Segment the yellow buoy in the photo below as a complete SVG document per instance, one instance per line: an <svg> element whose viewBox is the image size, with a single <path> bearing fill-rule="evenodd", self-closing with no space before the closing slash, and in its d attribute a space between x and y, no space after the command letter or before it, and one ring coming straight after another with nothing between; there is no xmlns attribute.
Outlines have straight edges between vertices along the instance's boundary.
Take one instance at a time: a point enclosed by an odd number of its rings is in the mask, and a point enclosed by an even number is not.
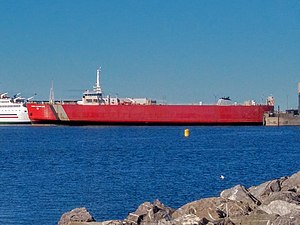
<svg viewBox="0 0 300 225"><path fill-rule="evenodd" d="M184 131L184 135L185 137L189 137L190 131L189 133L189 129L185 129Z"/></svg>

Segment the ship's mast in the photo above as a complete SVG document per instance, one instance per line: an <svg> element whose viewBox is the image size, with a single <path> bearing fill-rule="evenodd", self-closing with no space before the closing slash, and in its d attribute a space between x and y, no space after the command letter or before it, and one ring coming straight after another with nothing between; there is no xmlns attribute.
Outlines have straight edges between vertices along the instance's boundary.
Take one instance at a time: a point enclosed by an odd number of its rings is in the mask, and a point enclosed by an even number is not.
<svg viewBox="0 0 300 225"><path fill-rule="evenodd" d="M52 84L50 90L49 99L49 103L52 104L54 103L54 93L53 82L52 80Z"/></svg>
<svg viewBox="0 0 300 225"><path fill-rule="evenodd" d="M101 68L100 66L98 70L97 68L97 73L96 86L94 86L94 91L98 94L102 95L102 91L100 85L100 78Z"/></svg>

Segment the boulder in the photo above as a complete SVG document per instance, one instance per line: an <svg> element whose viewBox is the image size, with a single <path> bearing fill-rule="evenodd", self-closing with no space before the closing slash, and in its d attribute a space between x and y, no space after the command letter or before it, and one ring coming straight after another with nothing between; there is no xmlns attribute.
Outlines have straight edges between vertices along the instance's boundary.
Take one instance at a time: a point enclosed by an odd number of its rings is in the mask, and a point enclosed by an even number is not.
<svg viewBox="0 0 300 225"><path fill-rule="evenodd" d="M275 192L268 194L270 195L264 198L263 204L266 205L270 204L272 201L279 200L285 201L289 203L300 204L300 197L297 193L290 191L283 191L279 192Z"/></svg>
<svg viewBox="0 0 300 225"><path fill-rule="evenodd" d="M226 213L218 208L222 203L226 203L219 198L205 198L207 199L203 199L189 203L183 206L178 209L172 214L172 219L176 219L183 216L188 214L192 214L200 218L205 218L211 221L219 220L220 218L224 218L226 215Z"/></svg>
<svg viewBox="0 0 300 225"><path fill-rule="evenodd" d="M259 210L256 210L254 211L248 215L238 216L240 217L231 218L232 222L236 225L268 225L272 224L271 222L277 219L279 216L275 214L272 214L270 215L264 212Z"/></svg>
<svg viewBox="0 0 300 225"><path fill-rule="evenodd" d="M109 220L111 221L106 221L102 222L102 224L100 225L122 225L123 224L122 221L118 220ZM89 224L92 225L94 224Z"/></svg>
<svg viewBox="0 0 300 225"><path fill-rule="evenodd" d="M219 209L226 213L226 217L233 218L233 217L237 217L247 215L250 213L251 213L252 210L247 203L235 201L230 200L226 200L224 203L218 206Z"/></svg>
<svg viewBox="0 0 300 225"><path fill-rule="evenodd" d="M187 214L173 220L172 223L174 225L206 225L209 221L205 218L200 218L197 216L193 214Z"/></svg>
<svg viewBox="0 0 300 225"><path fill-rule="evenodd" d="M219 220L221 221L217 221L213 224L216 225L235 225L235 223L228 218L224 218L224 219Z"/></svg>
<svg viewBox="0 0 300 225"><path fill-rule="evenodd" d="M216 222L229 217L235 217L249 214L251 211L251 209L247 203L239 202L221 198L207 198L203 199L189 203L183 206L178 209L172 214L172 219L176 219L185 215L190 214L195 215L200 218L205 218L211 222Z"/></svg>
<svg viewBox="0 0 300 225"><path fill-rule="evenodd" d="M298 212L294 212L290 214L288 214L284 216L279 217L272 222L272 225L296 225L300 224L300 213Z"/></svg>
<svg viewBox="0 0 300 225"><path fill-rule="evenodd" d="M282 183L282 190L285 191L292 191L298 194L300 194L300 171L296 173L289 177L284 181Z"/></svg>
<svg viewBox="0 0 300 225"><path fill-rule="evenodd" d="M266 198L273 193L285 191L291 191L300 194L300 171L296 173L289 177L283 177L274 180L268 181L260 185L251 187L248 189L250 193L263 203Z"/></svg>
<svg viewBox="0 0 300 225"><path fill-rule="evenodd" d="M256 186L250 187L248 190L251 194L261 202L263 203L265 198L266 198L272 193L281 191L282 187L282 183L288 178L286 177L282 177L282 178L269 181L263 183L263 184Z"/></svg>
<svg viewBox="0 0 300 225"><path fill-rule="evenodd" d="M256 206L261 204L261 202L247 190L244 186L240 185L237 185L232 188L222 191L220 195L222 198L227 199L234 201L237 201L249 204L249 205L251 208L255 208Z"/></svg>
<svg viewBox="0 0 300 225"><path fill-rule="evenodd" d="M86 208L76 208L68 212L63 214L58 223L58 225L69 225L70 222L93 222L95 221L92 215L88 212Z"/></svg>
<svg viewBox="0 0 300 225"><path fill-rule="evenodd" d="M109 220L111 221L97 222L71 222L67 225L122 225L122 221L116 220Z"/></svg>
<svg viewBox="0 0 300 225"><path fill-rule="evenodd" d="M129 225L140 225L159 222L160 220L165 221L170 221L171 219L171 214L172 214L174 210L164 205L158 200L157 200L152 203L148 202L146 202L140 205L136 211L132 213L129 213L128 217L124 220L124 224Z"/></svg>
<svg viewBox="0 0 300 225"><path fill-rule="evenodd" d="M299 212L300 214L300 205L298 205L284 201L280 200L274 200L276 201L272 201L270 204L266 205L261 205L259 208L269 214L277 214L281 216L286 216L284 215L290 214L295 212Z"/></svg>

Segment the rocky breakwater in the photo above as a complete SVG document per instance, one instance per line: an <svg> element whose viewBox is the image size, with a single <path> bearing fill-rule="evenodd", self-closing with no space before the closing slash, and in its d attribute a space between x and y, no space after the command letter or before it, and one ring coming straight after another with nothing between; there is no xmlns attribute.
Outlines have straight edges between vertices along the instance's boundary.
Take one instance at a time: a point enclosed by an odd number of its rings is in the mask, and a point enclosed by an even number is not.
<svg viewBox="0 0 300 225"><path fill-rule="evenodd" d="M153 224L162 225L300 225L300 171L289 177L284 177L266 182L260 185L247 188L241 185L238 185L229 189L222 191L219 197L205 198L184 205L176 210L166 206L158 200L152 203L146 202L140 205L135 212L129 213L126 219L120 220L113 220L101 222L96 222L91 214L84 208L78 208L66 213L62 215L58 225L155 225Z"/></svg>

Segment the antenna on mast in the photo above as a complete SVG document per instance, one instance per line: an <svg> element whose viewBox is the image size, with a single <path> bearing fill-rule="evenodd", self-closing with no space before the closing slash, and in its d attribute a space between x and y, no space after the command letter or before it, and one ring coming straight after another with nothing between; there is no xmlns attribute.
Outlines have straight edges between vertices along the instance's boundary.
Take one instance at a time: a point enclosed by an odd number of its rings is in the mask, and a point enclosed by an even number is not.
<svg viewBox="0 0 300 225"><path fill-rule="evenodd" d="M52 104L53 104L55 100L54 99L54 90L53 85L53 81L52 79L52 84L50 90L49 99L49 103Z"/></svg>
<svg viewBox="0 0 300 225"><path fill-rule="evenodd" d="M100 78L101 68L100 66L97 70L97 73L96 86L94 86L94 91L98 94L102 94L102 91L100 85Z"/></svg>

